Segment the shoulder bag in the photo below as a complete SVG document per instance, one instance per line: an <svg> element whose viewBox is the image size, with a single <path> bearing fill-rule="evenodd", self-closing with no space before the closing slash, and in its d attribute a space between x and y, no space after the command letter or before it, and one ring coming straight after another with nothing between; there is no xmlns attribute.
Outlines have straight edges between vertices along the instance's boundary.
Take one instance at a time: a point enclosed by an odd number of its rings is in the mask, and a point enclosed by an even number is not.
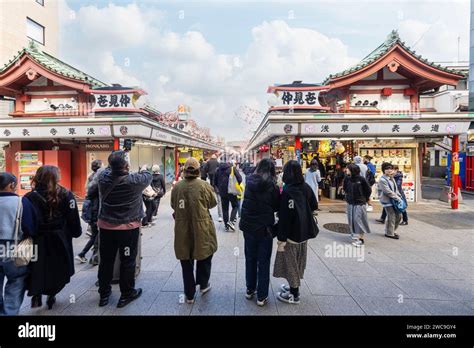
<svg viewBox="0 0 474 348"><path fill-rule="evenodd" d="M28 265L33 257L33 238L29 237L19 242L18 240L19 236L19 231L21 224L22 197L19 197L18 208L17 207L15 230L15 247L13 256L15 265L19 267Z"/></svg>

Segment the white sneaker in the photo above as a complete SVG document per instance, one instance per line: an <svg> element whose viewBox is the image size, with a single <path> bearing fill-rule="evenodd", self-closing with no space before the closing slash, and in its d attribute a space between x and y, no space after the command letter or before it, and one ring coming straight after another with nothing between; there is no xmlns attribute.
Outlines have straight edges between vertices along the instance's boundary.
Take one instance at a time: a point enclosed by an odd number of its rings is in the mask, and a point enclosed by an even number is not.
<svg viewBox="0 0 474 348"><path fill-rule="evenodd" d="M281 284L280 288L282 291L283 292L289 292L290 290L290 286L285 284Z"/></svg>
<svg viewBox="0 0 474 348"><path fill-rule="evenodd" d="M207 293L207 292L211 290L211 286L209 282L207 286L208 287L203 288L200 288L201 295L203 295Z"/></svg>
<svg viewBox="0 0 474 348"><path fill-rule="evenodd" d="M79 256L78 254L75 258L77 260L81 262L79 263L87 263L87 258Z"/></svg>
<svg viewBox="0 0 474 348"><path fill-rule="evenodd" d="M362 247L364 245L364 241L360 239L359 240L352 242L352 245L356 247Z"/></svg>
<svg viewBox="0 0 474 348"><path fill-rule="evenodd" d="M257 302L256 302L258 306L262 307L266 305L268 301L268 297L262 300L261 301L257 299Z"/></svg>
<svg viewBox="0 0 474 348"><path fill-rule="evenodd" d="M218 222L222 222L223 221L222 217L219 217L218 220Z"/></svg>
<svg viewBox="0 0 474 348"><path fill-rule="evenodd" d="M300 302L300 298L298 297L294 297L294 295L288 292L278 292L277 297L277 299L283 302L291 304L299 304Z"/></svg>

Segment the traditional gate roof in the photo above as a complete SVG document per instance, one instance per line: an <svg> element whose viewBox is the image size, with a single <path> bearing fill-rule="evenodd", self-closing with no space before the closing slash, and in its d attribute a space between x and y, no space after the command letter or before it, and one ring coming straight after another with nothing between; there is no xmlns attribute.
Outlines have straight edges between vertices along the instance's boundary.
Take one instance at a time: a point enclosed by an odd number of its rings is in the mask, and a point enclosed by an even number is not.
<svg viewBox="0 0 474 348"><path fill-rule="evenodd" d="M387 39L379 46L365 57L358 63L350 68L338 73L329 75L323 83L324 85L333 83L334 82L345 77L367 69L398 48L410 57L413 61L417 61L423 64L428 68L434 68L439 73L443 75L450 74L455 79L460 79L467 76L465 74L459 71L445 67L430 61L417 54L414 50L410 49L400 38L397 31L393 30L387 37Z"/></svg>
<svg viewBox="0 0 474 348"><path fill-rule="evenodd" d="M16 56L9 60L0 70L0 75L8 70L18 62L19 62L24 55L26 55L32 60L46 69L56 74L58 74L66 78L81 81L88 84L93 88L109 86L107 84L79 70L64 62L41 50L34 41L30 41L29 45L18 52Z"/></svg>

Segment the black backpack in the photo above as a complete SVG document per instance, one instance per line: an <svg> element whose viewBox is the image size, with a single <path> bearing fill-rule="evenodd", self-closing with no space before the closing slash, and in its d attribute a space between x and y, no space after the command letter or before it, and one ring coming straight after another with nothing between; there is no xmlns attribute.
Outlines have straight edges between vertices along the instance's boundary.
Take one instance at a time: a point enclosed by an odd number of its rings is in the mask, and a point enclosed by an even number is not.
<svg viewBox="0 0 474 348"><path fill-rule="evenodd" d="M373 172L369 169L367 169L366 176L366 180L370 187L374 185L376 181L375 180L375 176Z"/></svg>

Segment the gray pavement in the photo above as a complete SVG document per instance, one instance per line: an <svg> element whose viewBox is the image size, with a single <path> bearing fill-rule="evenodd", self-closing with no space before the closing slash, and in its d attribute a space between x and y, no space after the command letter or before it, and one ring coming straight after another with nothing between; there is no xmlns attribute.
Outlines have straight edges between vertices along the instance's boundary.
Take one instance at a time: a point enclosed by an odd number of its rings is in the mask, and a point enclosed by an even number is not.
<svg viewBox="0 0 474 348"><path fill-rule="evenodd" d="M198 295L194 305L183 304L181 267L175 258L173 246L173 222L168 194L161 202L157 223L154 227L143 230L142 243L143 258L141 271L136 286L144 288L143 296L122 309L115 308L119 295L118 285L113 285L113 293L109 306L98 307L98 295L95 283L97 276L97 267L78 264L71 282L57 297L58 302L52 310L30 308L30 298L25 298L21 312L24 315L419 315L474 315L474 252L473 233L474 209L469 205L462 204L459 211L451 211L447 204L433 200L409 205L409 225L399 227L400 240L394 240L383 237L383 225L374 222L380 213L380 205L369 216L372 233L366 237L366 244L363 254L356 254L347 235L326 230L322 226L327 223L346 222L343 203L321 203L322 210L319 214L320 234L309 243L307 268L301 290L301 304L291 305L277 301L275 295L284 280L272 278L268 305L260 309L254 301L245 300L245 263L242 232L225 233L222 224L217 222L217 209L213 209L212 214L216 222L219 248L213 259L211 282L213 289L202 297ZM74 241L74 248L77 253L85 244L88 239L85 235ZM276 250L275 243L272 261Z"/></svg>

